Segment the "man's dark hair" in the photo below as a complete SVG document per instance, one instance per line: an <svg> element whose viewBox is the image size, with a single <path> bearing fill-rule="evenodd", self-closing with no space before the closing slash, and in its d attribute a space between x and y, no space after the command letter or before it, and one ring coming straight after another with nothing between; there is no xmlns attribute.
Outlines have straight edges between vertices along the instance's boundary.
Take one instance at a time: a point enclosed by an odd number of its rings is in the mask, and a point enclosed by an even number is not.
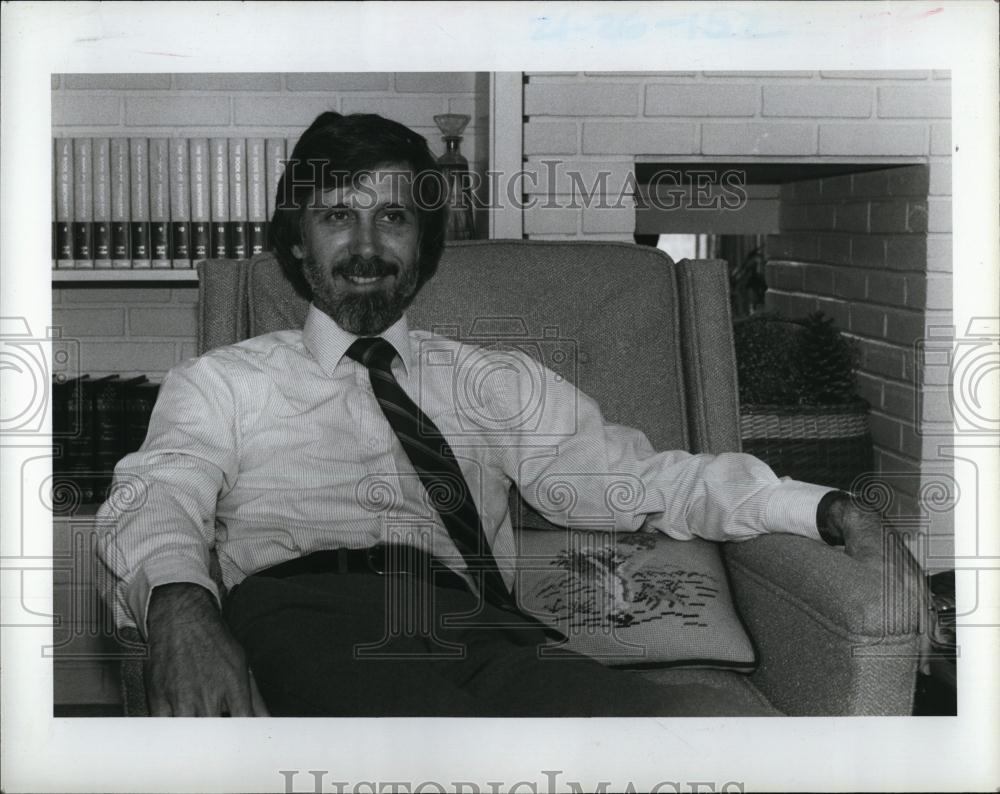
<svg viewBox="0 0 1000 794"><path fill-rule="evenodd" d="M311 298L310 289L302 274L302 262L293 252L293 246L302 244L300 224L301 212L308 205L316 191L338 187L358 174L392 164L406 165L416 178L414 185L414 199L419 231L418 269L418 288L434 275L443 249L448 210L447 185L424 138L403 125L375 114L342 114L328 111L320 114L298 140L277 187L276 207L270 226L270 244L286 275L301 293Z"/></svg>

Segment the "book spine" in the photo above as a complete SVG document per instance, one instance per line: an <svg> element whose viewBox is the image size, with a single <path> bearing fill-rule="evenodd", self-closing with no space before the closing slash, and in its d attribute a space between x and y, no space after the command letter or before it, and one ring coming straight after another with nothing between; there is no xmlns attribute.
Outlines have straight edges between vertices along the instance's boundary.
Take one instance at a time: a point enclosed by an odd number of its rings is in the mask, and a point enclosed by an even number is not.
<svg viewBox="0 0 1000 794"><path fill-rule="evenodd" d="M55 220L56 224L56 268L72 268L74 264L73 257L73 241L72 224L74 215L73 160L73 141L69 138L55 138L56 202Z"/></svg>
<svg viewBox="0 0 1000 794"><path fill-rule="evenodd" d="M210 188L209 165L209 148L207 139L198 138L190 140L191 225L191 252L193 261L202 261L211 255L210 219Z"/></svg>
<svg viewBox="0 0 1000 794"><path fill-rule="evenodd" d="M267 218L265 141L261 138L249 138L247 142L247 207L249 256L256 256L264 252L267 246L266 233L266 224Z"/></svg>
<svg viewBox="0 0 1000 794"><path fill-rule="evenodd" d="M148 429L149 422L158 396L159 385L152 383L144 383L128 390L126 398L127 402L125 409L126 425L124 434L125 442L125 451L130 452L138 450L144 442Z"/></svg>
<svg viewBox="0 0 1000 794"><path fill-rule="evenodd" d="M166 138L154 138L149 140L150 194L150 251L152 268L171 268L169 231L170 215L169 192L169 153Z"/></svg>
<svg viewBox="0 0 1000 794"><path fill-rule="evenodd" d="M94 268L93 243L93 157L92 140L88 138L78 138L73 141L74 195L73 249L74 268Z"/></svg>
<svg viewBox="0 0 1000 794"><path fill-rule="evenodd" d="M51 400L52 410L52 418L51 423L53 442L53 459L52 466L54 476L62 472L64 464L61 440L68 434L70 424L67 406L68 392L72 381L54 376L52 382Z"/></svg>
<svg viewBox="0 0 1000 794"><path fill-rule="evenodd" d="M67 412L74 425L73 431L66 439L64 446L64 469L68 478L79 491L79 499L81 503L93 503L97 498L97 492L93 483L94 465L92 459L93 435L92 386L91 381L85 377L75 383L69 394Z"/></svg>
<svg viewBox="0 0 1000 794"><path fill-rule="evenodd" d="M57 266L58 257L57 254L57 195L58 191L57 170L56 165L58 157L57 141L54 137L52 140L52 151L51 180L50 184L51 194L50 219L51 223L50 235L51 251L51 265L54 270Z"/></svg>
<svg viewBox="0 0 1000 794"><path fill-rule="evenodd" d="M228 141L229 153L229 187L230 209L228 227L229 231L230 257L237 259L247 259L247 185L246 162L246 139L235 138Z"/></svg>
<svg viewBox="0 0 1000 794"><path fill-rule="evenodd" d="M270 226L273 220L277 204L277 196L278 186L285 167L285 140L281 138L269 138L266 142L266 174L267 216L268 223L267 227L268 247L271 246Z"/></svg>
<svg viewBox="0 0 1000 794"><path fill-rule="evenodd" d="M169 149L170 169L170 233L171 247L170 256L172 267L187 269L192 266L190 243L190 198L188 141L184 138L170 139Z"/></svg>
<svg viewBox="0 0 1000 794"><path fill-rule="evenodd" d="M130 165L131 187L130 195L131 213L131 221L130 230L132 267L138 269L151 268L150 232L149 153L147 138L130 138Z"/></svg>
<svg viewBox="0 0 1000 794"><path fill-rule="evenodd" d="M131 268L130 218L130 171L128 138L113 138L110 142L111 206L111 248L112 268Z"/></svg>
<svg viewBox="0 0 1000 794"><path fill-rule="evenodd" d="M110 163L110 143L108 138L96 138L93 142L94 184L94 205L93 248L95 268L110 268L112 264L111 225L111 186Z"/></svg>
<svg viewBox="0 0 1000 794"><path fill-rule="evenodd" d="M54 513L72 512L83 500L72 495L79 492L74 476L75 462L72 456L73 437L75 433L78 408L80 401L80 377L68 380L54 379L52 391L52 433L53 437L52 454L52 504Z"/></svg>
<svg viewBox="0 0 1000 794"><path fill-rule="evenodd" d="M92 396L92 459L94 471L93 482L97 494L97 498L103 500L106 492L111 483L115 466L119 458L120 409L119 376L115 375L100 380L96 383Z"/></svg>
<svg viewBox="0 0 1000 794"><path fill-rule="evenodd" d="M147 376L141 375L124 380L120 380L115 383L116 388L115 405L117 413L114 419L116 430L115 436L116 444L116 456L117 460L134 450L130 445L128 436L129 408L135 389L148 381Z"/></svg>
<svg viewBox="0 0 1000 794"><path fill-rule="evenodd" d="M227 237L229 216L228 141L224 138L212 138L210 142L211 215L211 256L215 258L226 258L230 255Z"/></svg>

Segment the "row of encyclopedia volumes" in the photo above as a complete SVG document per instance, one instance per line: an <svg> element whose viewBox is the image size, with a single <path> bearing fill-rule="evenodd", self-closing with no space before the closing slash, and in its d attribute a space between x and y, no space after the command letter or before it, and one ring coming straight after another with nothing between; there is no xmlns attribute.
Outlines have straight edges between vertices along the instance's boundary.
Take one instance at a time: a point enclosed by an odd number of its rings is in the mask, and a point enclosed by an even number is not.
<svg viewBox="0 0 1000 794"><path fill-rule="evenodd" d="M139 448L145 439L151 414L158 395L159 385L148 381L145 375L127 378L115 374L93 379L90 375L83 375L67 380L55 380L52 388L53 432L53 508L68 508L82 504L103 501L111 482L115 466L121 457Z"/></svg>
<svg viewBox="0 0 1000 794"><path fill-rule="evenodd" d="M273 216L277 187L285 165L286 141L282 138L146 138L58 137L54 138L52 268L191 268L193 263L207 258L250 258L268 249L268 219Z"/></svg>

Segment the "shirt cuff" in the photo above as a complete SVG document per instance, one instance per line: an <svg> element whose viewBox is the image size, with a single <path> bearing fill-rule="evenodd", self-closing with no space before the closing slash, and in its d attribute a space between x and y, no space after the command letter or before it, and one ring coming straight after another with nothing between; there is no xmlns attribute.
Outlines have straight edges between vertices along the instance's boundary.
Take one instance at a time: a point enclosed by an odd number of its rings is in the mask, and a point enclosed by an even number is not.
<svg viewBox="0 0 1000 794"><path fill-rule="evenodd" d="M819 541L823 541L816 524L817 507L824 495L837 489L784 478L771 494L766 509L765 518L766 530L770 533L782 533L799 535Z"/></svg>
<svg viewBox="0 0 1000 794"><path fill-rule="evenodd" d="M148 639L147 613L150 599L154 588L161 585L185 582L202 586L212 593L221 611L222 605L217 585L205 571L189 565L178 565L175 560L167 563L147 562L137 573L128 589L127 596L128 606L144 639Z"/></svg>

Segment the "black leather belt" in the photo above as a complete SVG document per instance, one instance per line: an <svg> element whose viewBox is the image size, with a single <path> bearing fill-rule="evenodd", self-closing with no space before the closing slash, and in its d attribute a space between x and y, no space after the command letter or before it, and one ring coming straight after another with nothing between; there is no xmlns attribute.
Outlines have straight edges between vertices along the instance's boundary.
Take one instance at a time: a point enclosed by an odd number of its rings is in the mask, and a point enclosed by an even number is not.
<svg viewBox="0 0 1000 794"><path fill-rule="evenodd" d="M399 544L379 544L370 548L320 550L301 557L286 561L257 572L252 575L274 578L284 578L301 574L320 573L357 573L377 575L409 575L431 582L437 587L473 592L465 579L445 566L441 560L418 548ZM509 603L496 605L516 617L515 624L522 621L539 629L550 639L565 642L565 637L558 630L546 626L533 616L526 615L517 608L511 598Z"/></svg>
<svg viewBox="0 0 1000 794"><path fill-rule="evenodd" d="M372 547L357 549L342 548L316 551L302 557L289 560L254 573L253 575L274 578L284 578L301 574L320 573L359 573L379 575L412 575L431 582L436 586L469 591L469 586L463 578L449 569L439 560L423 550L410 546L395 544L379 544Z"/></svg>

